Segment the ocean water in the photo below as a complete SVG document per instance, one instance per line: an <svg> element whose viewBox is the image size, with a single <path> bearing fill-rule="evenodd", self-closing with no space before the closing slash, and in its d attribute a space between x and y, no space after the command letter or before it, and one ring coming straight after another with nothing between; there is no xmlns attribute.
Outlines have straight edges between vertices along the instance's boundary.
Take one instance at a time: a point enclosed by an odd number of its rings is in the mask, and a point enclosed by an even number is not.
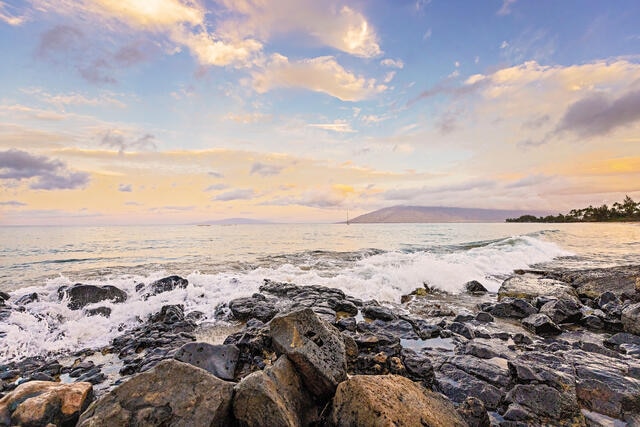
<svg viewBox="0 0 640 427"><path fill-rule="evenodd" d="M10 302L28 293L38 292L39 301L29 304L23 312L14 310L9 318L0 322L0 362L38 355L63 354L86 348L100 348L166 304L184 304L186 313L196 310L203 311L211 323L217 306L237 297L248 296L257 291L265 278L305 285L315 284L339 288L362 299L375 299L381 302L399 302L399 298L425 283L456 294L468 280L478 280L494 292L514 269L536 267L588 268L640 263L640 224L466 224L307 224L279 225L80 227L0 227L0 290L11 293ZM112 285L127 291L129 299L123 304L101 303L86 307L108 306L113 310L110 318L85 316L83 310L73 311L58 299L57 288L79 282L98 285ZM175 273L189 279L189 286L142 300L134 287Z"/></svg>

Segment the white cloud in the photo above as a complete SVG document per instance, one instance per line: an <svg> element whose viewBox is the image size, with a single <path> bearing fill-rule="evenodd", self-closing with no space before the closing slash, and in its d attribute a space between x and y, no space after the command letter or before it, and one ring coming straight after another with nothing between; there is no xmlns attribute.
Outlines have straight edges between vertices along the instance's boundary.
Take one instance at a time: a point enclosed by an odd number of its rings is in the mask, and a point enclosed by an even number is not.
<svg viewBox="0 0 640 427"><path fill-rule="evenodd" d="M19 16L14 16L14 15L6 11L7 5L5 2L0 1L0 21L4 22L9 25L14 26L18 26L24 23L27 18Z"/></svg>
<svg viewBox="0 0 640 427"><path fill-rule="evenodd" d="M403 61L399 59L395 60L390 58L386 58L381 61L380 64L386 67L402 69L404 65Z"/></svg>
<svg viewBox="0 0 640 427"><path fill-rule="evenodd" d="M307 126L340 133L352 133L356 132L351 126L348 122L341 120L337 120L332 123L316 124L310 124Z"/></svg>
<svg viewBox="0 0 640 427"><path fill-rule="evenodd" d="M262 44L256 40L248 39L226 42L215 38L215 36L205 31L196 33L181 31L173 31L173 39L188 47L200 64L204 65L225 66L229 65L244 66L251 66L256 55L262 50Z"/></svg>
<svg viewBox="0 0 640 427"><path fill-rule="evenodd" d="M251 36L263 40L277 33L304 33L322 44L359 57L375 57L382 53L378 43L378 36L363 14L347 6L339 7L335 1L298 0L216 0L238 16L222 22L218 29L221 33L233 38L244 39Z"/></svg>
<svg viewBox="0 0 640 427"><path fill-rule="evenodd" d="M386 73L384 78L383 81L385 83L390 83L393 79L395 77L396 73L395 71L391 71L387 73Z"/></svg>
<svg viewBox="0 0 640 427"><path fill-rule="evenodd" d="M431 38L432 34L432 30L430 27L424 34L423 36L423 40L427 40Z"/></svg>
<svg viewBox="0 0 640 427"><path fill-rule="evenodd" d="M344 101L359 101L373 96L386 90L387 86L377 83L375 79L367 79L347 71L332 56L327 56L290 62L287 57L277 54L272 56L271 60L264 69L253 73L253 88L260 93L265 93L275 88L303 88L318 92L325 93Z"/></svg>
<svg viewBox="0 0 640 427"><path fill-rule="evenodd" d="M503 0L503 3L501 7L497 12L498 15L502 16L509 15L511 12L511 6L516 3L517 0Z"/></svg>

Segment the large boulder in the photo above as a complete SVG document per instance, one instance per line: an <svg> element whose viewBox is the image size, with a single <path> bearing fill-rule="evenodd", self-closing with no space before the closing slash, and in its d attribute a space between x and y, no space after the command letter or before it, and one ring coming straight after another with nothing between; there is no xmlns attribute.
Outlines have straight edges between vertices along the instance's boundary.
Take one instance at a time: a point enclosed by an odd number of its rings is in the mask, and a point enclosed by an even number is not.
<svg viewBox="0 0 640 427"><path fill-rule="evenodd" d="M622 312L621 320L623 325L624 331L633 334L640 335L640 303L636 303L628 306Z"/></svg>
<svg viewBox="0 0 640 427"><path fill-rule="evenodd" d="M539 311L526 300L521 298L514 298L508 297L495 304L484 307L486 311L496 317L507 318L524 318L530 315L538 312Z"/></svg>
<svg viewBox="0 0 640 427"><path fill-rule="evenodd" d="M522 320L522 324L525 328L534 333L541 336L548 336L557 335L562 333L562 329L555 324L550 317L545 314L537 313L538 314L533 314L523 319Z"/></svg>
<svg viewBox="0 0 640 427"><path fill-rule="evenodd" d="M176 353L174 357L175 359L204 369L218 378L225 380L233 380L235 375L235 371L240 352L238 348L234 345L214 345L203 342L191 342L183 345Z"/></svg>
<svg viewBox="0 0 640 427"><path fill-rule="evenodd" d="M254 426L289 427L309 425L317 421L319 410L314 405L314 399L306 389L292 362L285 356L281 356L274 365L263 370L255 372L246 377L236 386L233 404L233 412L240 425L250 427Z"/></svg>
<svg viewBox="0 0 640 427"><path fill-rule="evenodd" d="M98 426L110 427L142 425L147 426L226 426L232 424L231 407L234 384L218 379L204 370L176 360L165 360L149 371L136 375L113 390L91 405L81 416L78 425L83 427Z"/></svg>
<svg viewBox="0 0 640 427"><path fill-rule="evenodd" d="M44 426L50 423L57 425L74 425L80 414L89 404L93 396L92 384L85 382L79 382L71 384L64 384L47 381L30 381L19 386L0 400L0 425L5 426L13 425L30 426Z"/></svg>
<svg viewBox="0 0 640 427"><path fill-rule="evenodd" d="M578 294L570 285L562 281L546 278L542 278L536 275L528 274L511 276L504 281L498 291L498 301L508 297L513 298L522 298L532 302L536 297L547 296L558 298L574 299L579 302Z"/></svg>
<svg viewBox="0 0 640 427"><path fill-rule="evenodd" d="M544 425L551 425L558 424L562 420L575 420L579 423L582 417L575 393L569 392L564 392L544 384L518 384L507 395L508 400L524 408Z"/></svg>
<svg viewBox="0 0 640 427"><path fill-rule="evenodd" d="M331 417L331 422L337 426L411 426L442 427L467 426L467 424L457 412L452 403L442 396L427 390L406 378L394 375L376 376L363 376L357 375L342 383L338 387L333 402Z"/></svg>
<svg viewBox="0 0 640 427"><path fill-rule="evenodd" d="M236 319L241 321L245 321L254 318L266 323L279 313L273 302L269 301L262 294L255 294L251 297L237 298L229 302L229 308Z"/></svg>
<svg viewBox="0 0 640 427"><path fill-rule="evenodd" d="M177 288L185 289L188 285L188 280L176 275L172 275L155 281L146 286L141 286L136 290L144 290L143 298L147 299L152 296L162 293L171 291Z"/></svg>
<svg viewBox="0 0 640 427"><path fill-rule="evenodd" d="M540 312L549 316L553 322L557 324L578 322L582 318L581 305L572 299L556 299L558 300L553 300L546 303L540 308Z"/></svg>
<svg viewBox="0 0 640 427"><path fill-rule="evenodd" d="M327 398L333 395L338 384L347 378L347 363L345 347L342 336L338 330L320 318L310 308L306 308L273 318L270 323L270 332L273 348L280 354L285 354L293 362L300 374L307 388L316 396L322 399Z"/></svg>
<svg viewBox="0 0 640 427"><path fill-rule="evenodd" d="M114 303L120 303L127 300L127 296L126 292L114 286L107 285L105 286L98 286L78 283L70 287L64 286L58 289L58 295L61 300L67 297L68 301L67 307L73 310L79 310L87 305L103 301L110 301Z"/></svg>

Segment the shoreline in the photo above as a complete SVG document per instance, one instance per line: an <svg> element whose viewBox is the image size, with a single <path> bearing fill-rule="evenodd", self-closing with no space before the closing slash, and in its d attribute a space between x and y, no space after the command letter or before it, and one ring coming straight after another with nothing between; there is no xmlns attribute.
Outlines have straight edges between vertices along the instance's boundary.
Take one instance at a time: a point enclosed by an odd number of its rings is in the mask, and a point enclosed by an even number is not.
<svg viewBox="0 0 640 427"><path fill-rule="evenodd" d="M268 339L268 323L272 318L306 307L356 344L348 372L353 375L402 375L446 396L458 408L469 395L480 400L494 425L511 425L516 415L537 422L544 421L535 414L546 413L546 420L561 423L603 416L613 419L639 421L633 416L635 398L640 403L640 336L632 334L622 315L640 300L640 265L574 270L516 270L502 285L497 294L488 293L480 287L463 294L451 294L426 287L417 289L397 304L360 300L339 290L317 286L303 286L266 280L254 296L232 300L216 308L216 319L228 322L228 327L195 323L204 313L187 313L178 305L165 306L136 328L115 339L107 346L56 358L28 358L20 362L0 365L1 394L7 397L22 384L32 381L89 382L100 399L127 379L148 371L164 360L176 358L183 346L194 343L234 345L240 351L230 381L241 382L249 373L260 371L276 362L277 356ZM530 407L531 403L515 396L522 388L564 394L563 389L540 380L540 375L562 376L565 364L587 372L587 377L573 376L569 418L548 408ZM626 385L624 390L617 390L618 405L613 410L597 400L597 393L616 384L601 381L603 376ZM172 275L139 290L151 294L188 286L185 279ZM73 289L64 289L71 303L84 304L82 297L95 298L95 288L75 296ZM539 373L528 379L516 367L525 361ZM16 308L9 299L3 298L2 313ZM584 389L582 382L593 377L602 382ZM105 300L119 297L116 289L102 294ZM626 366L612 372L610 364ZM550 356L558 366L547 366ZM411 371L416 363L425 369Z"/></svg>

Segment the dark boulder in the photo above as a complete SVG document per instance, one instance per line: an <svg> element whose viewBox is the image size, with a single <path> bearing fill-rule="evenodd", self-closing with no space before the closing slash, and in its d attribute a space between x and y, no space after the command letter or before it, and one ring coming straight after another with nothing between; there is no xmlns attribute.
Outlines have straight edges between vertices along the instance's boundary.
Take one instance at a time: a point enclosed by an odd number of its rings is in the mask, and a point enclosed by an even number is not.
<svg viewBox="0 0 640 427"><path fill-rule="evenodd" d="M578 322L582 317L581 306L573 299L563 299L565 298L549 301L540 308L540 312L549 316L553 322L557 324Z"/></svg>
<svg viewBox="0 0 640 427"><path fill-rule="evenodd" d="M229 307L233 315L237 320L244 321L254 318L266 323L279 313L273 302L269 301L262 295L258 294L254 294L252 297L240 298L235 299L229 302Z"/></svg>
<svg viewBox="0 0 640 427"><path fill-rule="evenodd" d="M481 283L475 280L473 280L464 284L464 288L467 293L474 295L479 295L487 293L488 291Z"/></svg>
<svg viewBox="0 0 640 427"><path fill-rule="evenodd" d="M38 294L34 292L35 293L26 294L19 298L15 301L15 305L19 306L23 306L39 300L39 298Z"/></svg>
<svg viewBox="0 0 640 427"><path fill-rule="evenodd" d="M174 359L196 366L205 370L217 377L224 380L233 380L235 376L235 371L239 356L239 349L234 345L214 345L202 342L191 342L183 345L176 353Z"/></svg>
<svg viewBox="0 0 640 427"><path fill-rule="evenodd" d="M544 424L558 424L558 421L565 420L581 419L580 407L577 400L575 393L567 392L562 392L556 389L543 384L528 385L518 384L508 393L507 398L510 402L513 402L526 409L529 414L534 414L539 421Z"/></svg>
<svg viewBox="0 0 640 427"><path fill-rule="evenodd" d="M499 388L468 373L449 363L445 363L435 371L436 382L435 388L444 394L454 402L461 403L466 400L469 396L478 398L483 401L486 407L491 410L496 410L502 403L506 393Z"/></svg>
<svg viewBox="0 0 640 427"><path fill-rule="evenodd" d="M640 335L640 303L628 305L622 312L621 317L622 324L625 332Z"/></svg>
<svg viewBox="0 0 640 427"><path fill-rule="evenodd" d="M485 307L484 311L488 312L495 317L510 318L524 318L530 315L538 312L538 310L525 300L520 298L513 298L507 297L495 304Z"/></svg>
<svg viewBox="0 0 640 427"><path fill-rule="evenodd" d="M185 289L188 285L188 280L176 275L172 275L158 280L153 282L146 286L140 287L139 291L144 290L145 292L143 296L144 299L147 299L152 296L162 293L171 291L177 288Z"/></svg>
<svg viewBox="0 0 640 427"><path fill-rule="evenodd" d="M392 311L391 309L377 305L365 305L362 309L362 313L365 318L373 319L377 319L385 321L390 321L396 319L397 317Z"/></svg>
<svg viewBox="0 0 640 427"><path fill-rule="evenodd" d="M457 408L458 412L468 425L470 427L490 427L491 424L489 416L483 402L479 398L469 397Z"/></svg>
<svg viewBox="0 0 640 427"><path fill-rule="evenodd" d="M99 307L91 309L87 309L85 313L88 316L94 316L99 315L104 317L109 318L112 310L108 307Z"/></svg>
<svg viewBox="0 0 640 427"><path fill-rule="evenodd" d="M0 304L4 304L5 301L10 299L11 298L9 294L5 292L1 291L0 292Z"/></svg>
<svg viewBox="0 0 640 427"><path fill-rule="evenodd" d="M116 287L108 285L104 286L87 285L79 283L69 287L64 286L58 289L58 295L60 299L67 298L68 302L67 306L72 310L79 310L87 305L104 301L110 301L114 303L120 303L127 300L127 296L126 292Z"/></svg>
<svg viewBox="0 0 640 427"><path fill-rule="evenodd" d="M562 329L557 326L546 314L539 313L533 314L523 319L522 320L522 325L528 330L538 335L543 336L548 336L557 335L562 333Z"/></svg>

